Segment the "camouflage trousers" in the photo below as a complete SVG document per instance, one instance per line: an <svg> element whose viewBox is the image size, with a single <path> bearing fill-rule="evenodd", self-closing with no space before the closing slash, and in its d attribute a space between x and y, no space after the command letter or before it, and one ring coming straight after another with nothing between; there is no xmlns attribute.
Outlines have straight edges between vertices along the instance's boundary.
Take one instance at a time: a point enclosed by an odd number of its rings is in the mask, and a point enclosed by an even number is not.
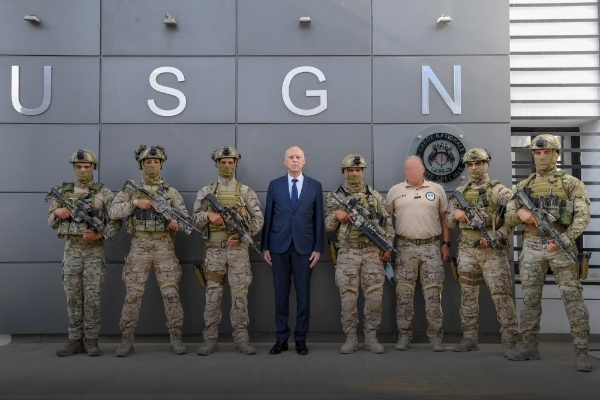
<svg viewBox="0 0 600 400"><path fill-rule="evenodd" d="M171 235L154 238L145 238L133 236L130 252L126 259L122 276L126 289L126 294L119 325L123 332L134 332L139 316L143 294L151 266L154 265L156 276L163 299L165 313L167 321L166 325L170 331L181 329L183 324L183 310L179 299L178 286L181 276L181 268L175 255L174 246Z"/></svg>
<svg viewBox="0 0 600 400"><path fill-rule="evenodd" d="M582 286L577 278L573 274L573 263L562 251L550 252L546 251L546 245L537 241L528 240L526 235L523 244L523 249L520 256L519 267L523 296L523 305L520 315L521 329L524 339L536 339L540 329L540 322L542 311L541 304L543 288L548 267L552 270L555 281L559 289L569 322L575 348L587 348L590 329L588 311L584 303Z"/></svg>
<svg viewBox="0 0 600 400"><path fill-rule="evenodd" d="M247 296L249 287L252 281L252 275L248 252L248 248L244 243L237 246L223 248L217 247L207 247L204 264L207 270L228 277L232 300L232 306L230 312L230 317L233 330L233 338L235 342L247 340L248 336L247 327L249 323L248 304ZM206 303L204 313L205 328L203 332L204 340L218 339L218 328L222 318L221 304L223 292L223 283L217 282L207 277L206 294Z"/></svg>
<svg viewBox="0 0 600 400"><path fill-rule="evenodd" d="M443 337L442 323L443 317L441 302L441 297L445 275L441 257L440 246L438 242L421 245L413 244L399 239L398 250L400 254L398 258L395 271L397 304L396 317L397 325L400 335L413 337L412 324L414 312L414 295L417 279L420 278L425 304L425 308L428 324L427 335L430 339Z"/></svg>
<svg viewBox="0 0 600 400"><path fill-rule="evenodd" d="M490 291L497 313L497 317L501 327L501 337L503 343L515 343L517 335L517 323L514 302L512 294L512 280L510 266L506 256L499 257L492 248L480 249L459 245L458 262L458 271L461 288L461 304L460 308L461 326L464 338L478 340L478 328L479 306L478 300L480 282L484 280Z"/></svg>
<svg viewBox="0 0 600 400"><path fill-rule="evenodd" d="M91 242L77 238L68 238L65 245L62 267L62 279L67 301L67 311L69 339L80 339L84 337L88 339L97 339L101 325L101 293L106 276L104 246L101 240Z"/></svg>
<svg viewBox="0 0 600 400"><path fill-rule="evenodd" d="M335 274L335 282L339 289L341 298L341 320L344 333L349 334L356 333L358 322L357 302L359 291L359 284L365 299L364 310L365 323L364 332L377 331L381 320L383 288L385 278L383 264L379 257L379 249L372 244L364 248L344 247L339 249Z"/></svg>

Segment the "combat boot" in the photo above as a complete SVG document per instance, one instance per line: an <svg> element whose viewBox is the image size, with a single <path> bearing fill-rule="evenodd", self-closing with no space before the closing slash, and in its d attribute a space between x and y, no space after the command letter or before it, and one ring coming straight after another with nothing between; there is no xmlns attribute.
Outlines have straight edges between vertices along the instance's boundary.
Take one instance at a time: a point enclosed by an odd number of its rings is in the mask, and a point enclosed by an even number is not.
<svg viewBox="0 0 600 400"><path fill-rule="evenodd" d="M197 352L198 355L206 356L218 351L217 340L218 339L209 339L204 341L199 348Z"/></svg>
<svg viewBox="0 0 600 400"><path fill-rule="evenodd" d="M356 333L351 333L347 334L347 339L344 345L341 346L340 350L341 354L351 354L355 351L358 350L358 342Z"/></svg>
<svg viewBox="0 0 600 400"><path fill-rule="evenodd" d="M577 371L586 372L592 372L592 365L589 357L587 348L575 348L576 368Z"/></svg>
<svg viewBox="0 0 600 400"><path fill-rule="evenodd" d="M239 340L235 341L235 350L245 355L252 355L256 353L256 350L254 346L250 345L249 340L249 336L245 333Z"/></svg>
<svg viewBox="0 0 600 400"><path fill-rule="evenodd" d="M364 346L365 344L365 349L370 351L375 354L380 354L384 353L384 348L377 340L376 335L376 331L368 331L370 332L365 332L365 339Z"/></svg>
<svg viewBox="0 0 600 400"><path fill-rule="evenodd" d="M507 358L514 361L533 360L539 360L541 359L539 351L537 338L530 338L528 339L524 339L519 349L515 349L515 350L507 354Z"/></svg>
<svg viewBox="0 0 600 400"><path fill-rule="evenodd" d="M85 349L88 356L99 356L102 354L101 350L98 345L98 340L96 339L87 339L86 337L85 342Z"/></svg>
<svg viewBox="0 0 600 400"><path fill-rule="evenodd" d="M407 350L410 345L410 341L411 341L410 337L405 335L402 335L394 347L396 350L405 351Z"/></svg>
<svg viewBox="0 0 600 400"><path fill-rule="evenodd" d="M478 341L472 339L466 338L462 338L459 343L451 348L456 352L457 352L479 351Z"/></svg>
<svg viewBox="0 0 600 400"><path fill-rule="evenodd" d="M65 346L57 350L57 356L61 357L68 356L78 353L82 353L86 351L84 344L82 339L69 339Z"/></svg>
<svg viewBox="0 0 600 400"><path fill-rule="evenodd" d="M508 354L515 351L516 349L516 343L514 342L504 342L503 344L502 342L503 350L503 355L504 357L508 357Z"/></svg>
<svg viewBox="0 0 600 400"><path fill-rule="evenodd" d="M172 330L170 333L170 349L174 354L179 355L186 354L186 349L182 342L182 334L181 330L175 329L177 330Z"/></svg>
<svg viewBox="0 0 600 400"><path fill-rule="evenodd" d="M430 338L430 346L434 352L445 352L445 347L442 343L442 338L438 337L432 337L434 338Z"/></svg>
<svg viewBox="0 0 600 400"><path fill-rule="evenodd" d="M123 332L122 337L122 342L120 346L116 351L116 356L119 357L126 357L132 353L134 352L133 342L134 340L134 333L132 332Z"/></svg>

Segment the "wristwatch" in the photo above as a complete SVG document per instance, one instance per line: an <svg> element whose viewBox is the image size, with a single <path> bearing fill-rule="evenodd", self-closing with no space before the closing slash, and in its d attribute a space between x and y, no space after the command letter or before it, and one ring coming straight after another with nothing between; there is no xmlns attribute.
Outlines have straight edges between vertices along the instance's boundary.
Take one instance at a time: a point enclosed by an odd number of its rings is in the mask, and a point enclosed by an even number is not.
<svg viewBox="0 0 600 400"><path fill-rule="evenodd" d="M447 245L449 249L451 246L451 242L449 241L444 241L443 240L442 245Z"/></svg>

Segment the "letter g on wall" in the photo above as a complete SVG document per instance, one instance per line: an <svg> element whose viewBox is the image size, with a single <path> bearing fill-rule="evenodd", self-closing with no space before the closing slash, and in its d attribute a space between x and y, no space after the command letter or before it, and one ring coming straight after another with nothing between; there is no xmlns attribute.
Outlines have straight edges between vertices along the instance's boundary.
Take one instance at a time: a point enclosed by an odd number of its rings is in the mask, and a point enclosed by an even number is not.
<svg viewBox="0 0 600 400"><path fill-rule="evenodd" d="M314 67L308 66L302 66L294 69L287 74L283 82L282 89L282 95L284 103L289 110L295 114L302 116L314 116L324 111L327 107L327 90L306 90L306 97L320 97L320 103L318 107L306 110L297 107L291 102L289 91L292 79L297 75L301 73L311 73L319 79L319 83L326 80L322 71Z"/></svg>

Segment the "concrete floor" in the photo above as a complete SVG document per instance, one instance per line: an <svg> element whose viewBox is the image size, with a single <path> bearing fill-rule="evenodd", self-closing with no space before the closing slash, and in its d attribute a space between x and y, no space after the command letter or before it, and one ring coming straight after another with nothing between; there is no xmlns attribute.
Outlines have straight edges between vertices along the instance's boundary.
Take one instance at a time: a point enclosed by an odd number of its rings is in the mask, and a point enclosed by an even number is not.
<svg viewBox="0 0 600 400"><path fill-rule="evenodd" d="M376 355L361 349L353 355L340 355L338 344L308 342L310 353L306 356L299 356L292 350L277 356L267 354L272 343L257 343L257 355L245 356L234 352L232 343L221 343L219 352L207 357L196 356L197 343L187 343L189 354L180 356L171 355L168 343L136 343L134 354L127 358L115 358L116 343L100 343L104 354L94 358L81 354L63 358L56 357L55 352L61 343L13 343L0 347L0 399L183 399L361 399L448 398L549 399L598 399L600 395L600 360L592 357L593 373L575 372L572 346L567 343L541 343L542 361L511 362L501 356L500 344L481 344L481 351L460 354L452 352L448 343L446 353L433 353L426 344L415 344L406 352L395 351L392 344L385 344L386 354ZM600 348L599 343L591 348Z"/></svg>

